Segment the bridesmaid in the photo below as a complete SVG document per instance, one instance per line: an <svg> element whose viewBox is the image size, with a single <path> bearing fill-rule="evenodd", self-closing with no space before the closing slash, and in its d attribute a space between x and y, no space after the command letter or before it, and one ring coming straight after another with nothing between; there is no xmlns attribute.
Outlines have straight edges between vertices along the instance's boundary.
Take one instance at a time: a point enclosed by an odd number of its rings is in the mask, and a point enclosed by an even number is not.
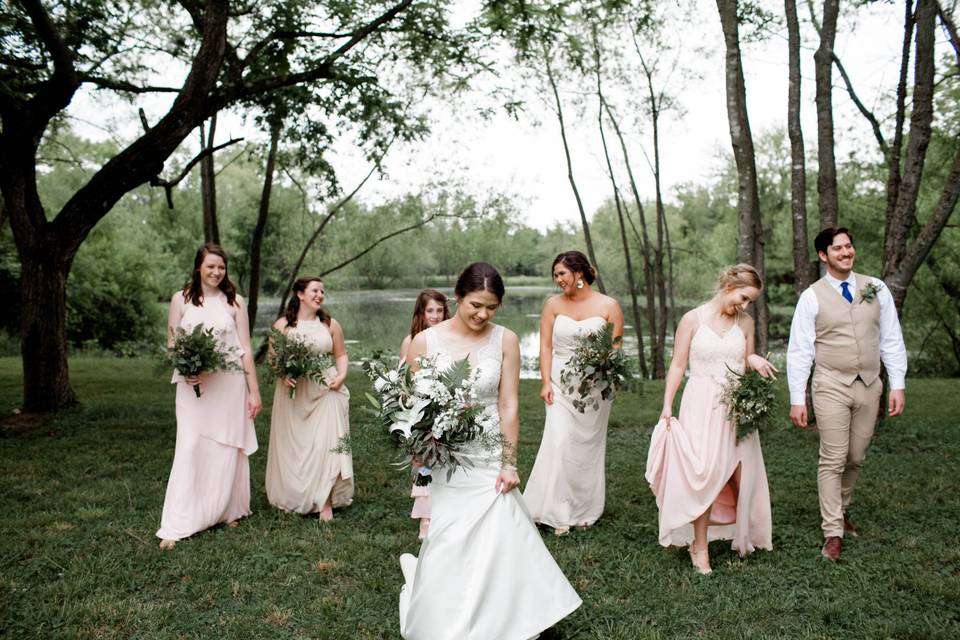
<svg viewBox="0 0 960 640"><path fill-rule="evenodd" d="M217 244L204 244L196 254L190 283L172 296L168 320L168 345L172 345L175 330L179 327L189 330L199 324L219 330L224 344L237 349L243 370L208 373L186 378L175 373L177 431L175 452L166 492L158 536L161 549L173 549L177 541L222 522L235 527L237 520L250 514L250 489L248 456L258 450L253 421L262 407L250 343L247 309L228 276L226 252ZM202 396L197 398L192 387L201 384Z"/></svg>
<svg viewBox="0 0 960 640"><path fill-rule="evenodd" d="M732 548L744 556L757 548L772 549L772 530L769 492L760 442L756 431L738 443L734 426L726 417L726 407L718 401L729 369L739 372L751 367L767 378L777 372L770 362L754 353L754 321L744 311L761 293L763 284L757 271L748 264L737 264L721 272L713 299L685 314L677 327L672 360L666 380L662 412L651 439L646 474L659 509L659 541L661 545L688 545L692 564L699 573L711 574L707 541L718 539L732 539ZM682 396L678 420L673 417L673 401L689 361L690 375Z"/></svg>
<svg viewBox="0 0 960 640"><path fill-rule="evenodd" d="M412 339L423 330L450 318L446 296L434 289L427 288L421 291L416 300L409 334L402 341L400 349L400 362L405 361L407 352ZM421 486L414 484L411 491L414 502L411 517L420 520L419 533L419 539L424 539L428 533L430 518L430 498L429 485Z"/></svg>
<svg viewBox="0 0 960 640"><path fill-rule="evenodd" d="M586 527L594 524L603 512L605 497L605 459L606 437L611 401L602 401L598 410L587 409L585 413L578 412L560 384L560 372L572 354L578 337L601 328L608 322L614 324L614 337L623 336L623 315L617 300L592 290L595 274L585 255L577 250L558 254L553 263L552 276L562 292L546 300L540 319L540 365L542 385L540 396L547 405L543 438L524 496L534 521L553 527L556 535L567 534L572 526Z"/></svg>
<svg viewBox="0 0 960 640"><path fill-rule="evenodd" d="M333 517L333 509L351 504L354 492L352 458L350 452L335 452L349 435L349 393L344 384L348 371L348 360L342 327L321 308L325 294L324 283L318 277L303 277L294 282L292 295L283 316L273 326L287 335L296 335L322 352L332 352L336 365L325 372L326 386L307 379L283 379L276 385L273 403L266 475L266 489L269 502L280 509L305 514L319 512L319 520L330 521ZM294 398L290 398L289 389L295 386L297 390Z"/></svg>

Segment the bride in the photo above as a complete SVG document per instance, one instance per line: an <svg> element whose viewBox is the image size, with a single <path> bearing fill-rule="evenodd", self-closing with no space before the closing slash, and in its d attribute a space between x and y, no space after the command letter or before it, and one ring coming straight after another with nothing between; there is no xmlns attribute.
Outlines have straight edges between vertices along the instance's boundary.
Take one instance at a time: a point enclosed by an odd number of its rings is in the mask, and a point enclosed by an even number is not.
<svg viewBox="0 0 960 640"><path fill-rule="evenodd" d="M457 279L455 290L458 306L455 316L416 335L407 354L407 360L415 369L418 356L436 356L441 367L467 357L477 378L478 400L497 411L506 451L504 456L479 449L471 453L472 468L458 468L448 480L445 469L435 469L432 475L432 519L428 535L421 546L419 559L406 553L400 559L405 582L400 595L400 635L407 640L528 640L573 612L582 603L544 545L519 492L514 490L521 483L514 463L518 437L519 340L514 333L490 322L500 305L505 290L501 277L491 265L480 262L469 265Z"/></svg>

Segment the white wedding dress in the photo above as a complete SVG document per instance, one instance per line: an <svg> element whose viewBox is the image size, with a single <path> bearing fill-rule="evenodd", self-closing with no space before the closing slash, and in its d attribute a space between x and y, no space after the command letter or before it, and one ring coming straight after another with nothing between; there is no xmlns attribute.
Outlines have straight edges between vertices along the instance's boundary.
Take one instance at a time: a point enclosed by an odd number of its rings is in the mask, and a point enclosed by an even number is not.
<svg viewBox="0 0 960 640"><path fill-rule="evenodd" d="M405 640L530 640L574 611L582 602L546 548L517 489L502 495L494 489L500 466L499 456L478 451L472 459L476 465L468 469L459 468L448 481L446 468L434 468L431 486L432 516L429 532L422 544L419 559L407 553L399 558L405 582L400 594L400 629ZM479 369L477 387L479 399L496 413L497 409L501 364L503 327L494 326L487 343L469 353L472 368ZM434 328L425 329L428 355L438 355L438 366L447 366L469 354L453 354L445 351Z"/></svg>

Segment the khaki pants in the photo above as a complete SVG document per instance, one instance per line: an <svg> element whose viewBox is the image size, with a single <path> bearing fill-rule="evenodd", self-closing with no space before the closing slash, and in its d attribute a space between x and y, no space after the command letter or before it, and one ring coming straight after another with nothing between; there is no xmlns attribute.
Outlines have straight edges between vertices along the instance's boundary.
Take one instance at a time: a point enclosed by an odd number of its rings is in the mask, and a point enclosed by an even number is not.
<svg viewBox="0 0 960 640"><path fill-rule="evenodd" d="M878 379L868 386L859 377L849 387L824 375L815 375L812 384L812 394L820 441L818 473L818 489L823 532L824 537L843 536L843 515L849 506L860 466L865 458L866 451L874 433L882 387L882 381Z"/></svg>

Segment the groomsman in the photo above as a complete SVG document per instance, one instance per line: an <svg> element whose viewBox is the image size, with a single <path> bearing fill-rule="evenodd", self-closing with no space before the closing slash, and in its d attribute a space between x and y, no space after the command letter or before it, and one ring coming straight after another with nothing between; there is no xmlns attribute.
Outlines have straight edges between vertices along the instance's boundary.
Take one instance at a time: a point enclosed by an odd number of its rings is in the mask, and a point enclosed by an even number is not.
<svg viewBox="0 0 960 640"><path fill-rule="evenodd" d="M818 474L818 489L824 544L820 554L832 561L839 560L845 534L856 538L858 531L849 520L847 512L859 470L874 432L882 389L880 375L881 361L886 369L889 382L888 416L902 415L905 404L906 351L893 299L881 280L853 272L855 250L851 233L845 228L830 227L820 232L814 242L820 260L826 267L826 274L801 294L792 320L787 357L792 422L801 429L807 426L805 391L812 364L816 364L812 382L813 403L820 440Z"/></svg>

